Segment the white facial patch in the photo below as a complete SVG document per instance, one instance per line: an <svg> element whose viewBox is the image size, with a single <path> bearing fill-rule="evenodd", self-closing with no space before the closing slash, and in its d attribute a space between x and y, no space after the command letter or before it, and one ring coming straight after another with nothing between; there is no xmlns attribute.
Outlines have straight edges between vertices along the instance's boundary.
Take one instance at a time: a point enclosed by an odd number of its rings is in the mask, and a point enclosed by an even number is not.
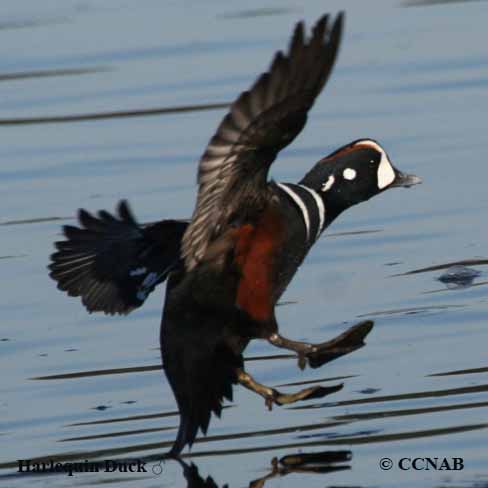
<svg viewBox="0 0 488 488"><path fill-rule="evenodd" d="M354 180L356 176L356 172L354 169L350 168L346 168L343 172L343 175L344 179L349 180Z"/></svg>
<svg viewBox="0 0 488 488"><path fill-rule="evenodd" d="M361 140L356 143L358 145L365 146L369 146L377 151L381 154L381 158L377 173L377 180L378 188L381 190L385 188L391 184L395 179L395 172L389 159L386 153L382 147L377 143L373 140L365 139L366 140Z"/></svg>
<svg viewBox="0 0 488 488"><path fill-rule="evenodd" d="M330 175L327 181L323 184L322 183L321 191L323 192L327 192L333 185L335 181L335 179L333 175Z"/></svg>
<svg viewBox="0 0 488 488"><path fill-rule="evenodd" d="M385 152L383 151L379 167L377 172L378 188L383 189L390 185L395 179L395 173L393 168Z"/></svg>

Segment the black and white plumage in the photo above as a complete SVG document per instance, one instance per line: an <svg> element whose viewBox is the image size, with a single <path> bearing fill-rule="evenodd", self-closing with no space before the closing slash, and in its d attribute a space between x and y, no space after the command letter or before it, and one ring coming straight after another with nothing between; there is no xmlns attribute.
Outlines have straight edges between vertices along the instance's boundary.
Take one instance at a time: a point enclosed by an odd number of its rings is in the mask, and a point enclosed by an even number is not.
<svg viewBox="0 0 488 488"><path fill-rule="evenodd" d="M312 244L319 238L326 225L326 209L322 196L314 190L303 184L277 183L277 185L293 202L298 208L302 216L306 232L306 242Z"/></svg>
<svg viewBox="0 0 488 488"><path fill-rule="evenodd" d="M328 79L336 59L343 29L343 14L339 14L333 23L325 15L316 24L309 39L305 38L303 22L296 26L287 54L277 53L268 72L260 76L250 90L242 93L232 105L210 142L199 164L197 201L191 222L169 220L143 225L137 224L125 201L120 204L117 218L102 210L96 217L83 210L78 213L80 227L64 226L65 241L55 243L58 251L51 256L51 276L70 296L80 296L88 310L109 313L126 313L141 305L156 285L168 278L160 338L163 366L181 412L178 433L170 454L177 457L185 446L193 444L199 430L206 434L212 414L220 417L225 399L231 399L233 385L240 383L264 397L268 406L322 396L327 393L321 386L303 390L294 395L285 395L255 382L243 369L243 352L251 339L261 338L278 347L293 350L316 366L361 347L373 323L358 324L350 334L344 333L334 340L315 345L292 341L280 336L274 308L310 249L330 223L344 211L391 188L419 183L420 179L397 170L380 144L372 139L358 139L340 148L316 163L297 184L267 181L269 168L279 152L298 135L306 123L308 112Z"/></svg>

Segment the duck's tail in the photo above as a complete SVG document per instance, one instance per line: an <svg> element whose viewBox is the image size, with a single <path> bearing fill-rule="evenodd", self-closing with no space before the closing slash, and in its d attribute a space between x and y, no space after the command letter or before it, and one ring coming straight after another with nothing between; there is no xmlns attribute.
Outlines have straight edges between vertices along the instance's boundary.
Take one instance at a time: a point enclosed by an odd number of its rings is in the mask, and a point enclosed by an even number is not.
<svg viewBox="0 0 488 488"><path fill-rule="evenodd" d="M184 221L166 220L149 224L138 224L133 215L126 201L120 201L117 210L117 217L102 209L96 217L82 208L78 213L79 227L67 225L63 227L65 240L54 243L58 251L51 255L50 275L57 283L58 288L71 296L79 296L89 312L101 311L107 314L125 314L142 305L154 288L165 280L171 270L180 265L180 242L188 223Z"/></svg>

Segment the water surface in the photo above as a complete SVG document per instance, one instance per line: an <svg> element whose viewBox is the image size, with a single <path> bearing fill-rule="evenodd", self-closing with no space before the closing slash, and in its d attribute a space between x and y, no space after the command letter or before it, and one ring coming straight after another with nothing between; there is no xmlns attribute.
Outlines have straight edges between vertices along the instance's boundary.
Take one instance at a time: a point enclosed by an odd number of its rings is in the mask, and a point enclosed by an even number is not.
<svg viewBox="0 0 488 488"><path fill-rule="evenodd" d="M271 486L487 487L488 366L486 217L488 168L485 160L488 75L486 2L350 2L262 3L127 1L18 2L3 0L0 27L0 145L2 313L0 329L0 473L2 486L88 486L102 484L147 487L198 486L198 477L212 477L217 486L245 487L254 481ZM155 467L176 435L177 415L174 398L161 372L158 345L159 324L164 290L153 294L143 308L126 317L89 316L78 301L62 295L47 276L46 265L63 223L72 223L77 208L113 210L118 200L127 197L140 221L190 216L194 203L196 162L230 102L267 66L274 51L285 46L294 23L304 17L310 25L324 11L347 10L346 35L333 77L312 111L307 128L271 169L276 180L297 181L317 159L350 140L370 136L383 143L398 168L423 176L423 186L392 191L352 209L329 228L298 273L276 311L284 336L314 342L330 339L365 317L376 321L366 346L319 369L298 370L296 359L257 341L249 346L247 368L261 382L290 391L312 383L344 386L330 396L267 412L261 399L239 387L220 421L212 421L208 437L196 442L186 466L166 461L160 474L84 473L73 476L16 476L16 460L42 458L73 461L140 458ZM401 471L396 463L403 457L463 457L463 471ZM448 287L437 279L453 264L466 265L481 273L468 286ZM392 470L379 469L384 456L394 461ZM311 454L312 458L296 459L298 453Z"/></svg>

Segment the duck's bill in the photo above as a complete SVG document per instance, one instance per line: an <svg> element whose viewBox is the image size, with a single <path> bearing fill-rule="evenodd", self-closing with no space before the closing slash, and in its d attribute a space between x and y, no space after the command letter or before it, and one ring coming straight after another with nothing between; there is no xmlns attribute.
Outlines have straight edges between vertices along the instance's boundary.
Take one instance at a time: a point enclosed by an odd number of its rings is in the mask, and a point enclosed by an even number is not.
<svg viewBox="0 0 488 488"><path fill-rule="evenodd" d="M422 183L422 179L416 175L403 173L397 169L395 179L389 187L410 187Z"/></svg>

